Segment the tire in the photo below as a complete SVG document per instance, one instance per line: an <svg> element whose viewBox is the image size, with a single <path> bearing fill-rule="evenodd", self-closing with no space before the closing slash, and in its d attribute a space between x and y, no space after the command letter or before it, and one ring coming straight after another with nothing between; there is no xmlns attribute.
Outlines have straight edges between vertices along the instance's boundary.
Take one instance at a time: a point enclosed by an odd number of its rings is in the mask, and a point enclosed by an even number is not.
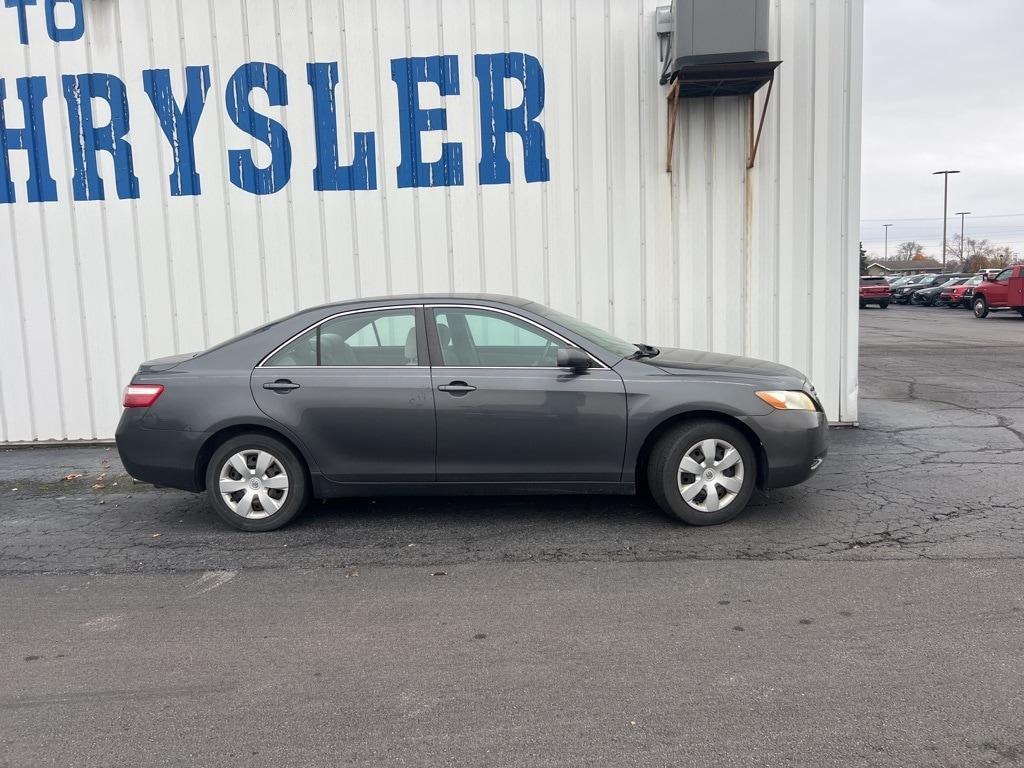
<svg viewBox="0 0 1024 768"><path fill-rule="evenodd" d="M882 309L887 309L889 305L889 301L884 301L879 303L879 308Z"/></svg>
<svg viewBox="0 0 1024 768"><path fill-rule="evenodd" d="M859 307L861 309L865 309L867 306L867 304L863 302L860 302Z"/></svg>
<svg viewBox="0 0 1024 768"><path fill-rule="evenodd" d="M989 313L987 302L984 297L976 297L973 302L973 311L976 318L981 319L986 317Z"/></svg>
<svg viewBox="0 0 1024 768"><path fill-rule="evenodd" d="M755 453L749 441L738 429L722 422L710 420L699 420L681 425L662 436L652 451L647 469L647 481L652 497L663 511L691 525L715 525L729 521L741 513L748 503L754 488L758 469ZM701 445L707 441L715 441L716 463L725 461L731 447L738 455L739 461L717 471L714 484L715 502L709 503L709 487L702 476L708 469L715 472L714 465L706 466ZM684 472L681 465L687 457L695 468L702 468L701 476ZM690 502L684 498L681 483L684 489L700 486ZM731 483L735 491L718 482L732 480L738 476L739 484Z"/></svg>
<svg viewBox="0 0 1024 768"><path fill-rule="evenodd" d="M231 526L244 531L261 532L275 530L287 524L306 506L309 497L310 483L304 462L291 448L281 441L264 434L254 433L242 435L229 439L214 451L206 471L206 486L208 498L218 515ZM260 477L255 474L261 461L267 464ZM262 505L280 504L277 509L269 513ZM235 490L225 498L221 484ZM239 460L244 462L245 473L239 471ZM255 481L260 482L259 489L248 484Z"/></svg>

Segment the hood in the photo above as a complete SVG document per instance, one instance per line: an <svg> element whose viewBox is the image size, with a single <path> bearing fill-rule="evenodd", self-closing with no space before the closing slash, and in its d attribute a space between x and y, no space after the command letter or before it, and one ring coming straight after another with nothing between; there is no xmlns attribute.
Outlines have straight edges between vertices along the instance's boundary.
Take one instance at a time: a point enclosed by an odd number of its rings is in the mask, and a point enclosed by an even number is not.
<svg viewBox="0 0 1024 768"><path fill-rule="evenodd" d="M753 377L783 377L796 379L803 383L807 378L795 369L781 364L753 358L692 350L668 348L662 347L660 354L653 358L647 358L642 361L662 369L668 373L680 373L688 371L704 373L710 372Z"/></svg>
<svg viewBox="0 0 1024 768"><path fill-rule="evenodd" d="M162 372L172 368L179 364L195 357L197 353L187 353L159 358L141 363L139 367L139 373L145 373Z"/></svg>

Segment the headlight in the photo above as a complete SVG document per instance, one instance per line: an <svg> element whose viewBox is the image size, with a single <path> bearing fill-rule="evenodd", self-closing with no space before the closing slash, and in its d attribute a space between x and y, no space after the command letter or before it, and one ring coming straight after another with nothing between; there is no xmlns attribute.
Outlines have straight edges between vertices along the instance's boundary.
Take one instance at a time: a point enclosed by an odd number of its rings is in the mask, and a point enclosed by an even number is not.
<svg viewBox="0 0 1024 768"><path fill-rule="evenodd" d="M774 408L780 410L798 410L817 411L815 404L809 395L800 391L756 391L757 397Z"/></svg>

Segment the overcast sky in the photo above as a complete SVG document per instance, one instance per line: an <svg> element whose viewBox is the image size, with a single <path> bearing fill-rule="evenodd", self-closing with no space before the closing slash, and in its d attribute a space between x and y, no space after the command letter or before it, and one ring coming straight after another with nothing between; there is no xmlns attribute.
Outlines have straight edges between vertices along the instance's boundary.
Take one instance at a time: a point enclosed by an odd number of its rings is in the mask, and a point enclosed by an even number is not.
<svg viewBox="0 0 1024 768"><path fill-rule="evenodd" d="M890 257L899 241L914 240L925 244L930 255L940 256L942 233L942 176L931 176L934 170L959 169L961 174L950 176L950 233L959 232L960 220L952 212L971 211L965 222L968 236L984 237L1024 253L1024 3L1020 0L865 0L863 137L861 235L867 250L883 255L883 223L895 225L889 230Z"/></svg>

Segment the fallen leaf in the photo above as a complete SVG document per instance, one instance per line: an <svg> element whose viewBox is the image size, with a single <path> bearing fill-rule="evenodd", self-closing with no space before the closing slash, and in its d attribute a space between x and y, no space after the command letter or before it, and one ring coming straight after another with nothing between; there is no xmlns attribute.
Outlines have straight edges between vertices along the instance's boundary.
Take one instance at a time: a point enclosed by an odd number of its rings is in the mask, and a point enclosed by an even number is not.
<svg viewBox="0 0 1024 768"><path fill-rule="evenodd" d="M101 483L96 483L91 487L95 490L103 489L106 487L105 484Z"/></svg>
<svg viewBox="0 0 1024 768"><path fill-rule="evenodd" d="M68 481L72 481L81 478L83 474L77 473L71 473L64 477L63 480Z"/></svg>

